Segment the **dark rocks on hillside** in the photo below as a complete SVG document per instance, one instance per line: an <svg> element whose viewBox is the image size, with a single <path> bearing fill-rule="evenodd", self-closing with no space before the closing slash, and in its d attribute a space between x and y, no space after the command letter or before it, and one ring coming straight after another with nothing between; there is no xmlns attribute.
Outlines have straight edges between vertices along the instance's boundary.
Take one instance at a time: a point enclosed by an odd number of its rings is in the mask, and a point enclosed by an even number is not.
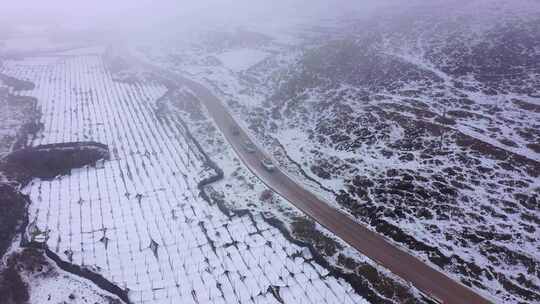
<svg viewBox="0 0 540 304"><path fill-rule="evenodd" d="M320 178L325 179L330 179L332 175L319 166L315 165L314 165L312 166L311 167L311 171Z"/></svg>
<svg viewBox="0 0 540 304"><path fill-rule="evenodd" d="M37 99L29 96L15 95L7 93L3 97L0 92L0 114L6 114L9 119L2 124L0 124L0 133L7 134L11 133L18 134L15 136L0 136L0 151L7 152L20 149L25 147L30 138L40 130L42 126L39 120L41 114L37 107Z"/></svg>
<svg viewBox="0 0 540 304"><path fill-rule="evenodd" d="M527 111L538 113L540 113L540 105L535 104L528 102L516 99L514 99L513 102L520 108Z"/></svg>
<svg viewBox="0 0 540 304"><path fill-rule="evenodd" d="M29 297L28 286L22 279L18 271L14 267L10 267L0 272L0 294L2 298L2 303L7 304L19 304L28 303Z"/></svg>
<svg viewBox="0 0 540 304"><path fill-rule="evenodd" d="M3 171L8 178L24 183L34 177L45 179L51 179L59 175L65 174L69 173L71 169L94 164L101 159L109 159L110 155L109 149L106 145L94 142L74 142L72 143L64 143L43 145L24 149L16 151L6 156L0 164L0 171Z"/></svg>
<svg viewBox="0 0 540 304"><path fill-rule="evenodd" d="M325 235L317 229L315 223L307 219L298 217L300 218L294 218L294 222L292 222L292 229L294 236L302 240L311 240L316 248L325 255L329 257L335 255L338 249L342 249L341 245L331 238Z"/></svg>
<svg viewBox="0 0 540 304"><path fill-rule="evenodd" d="M470 136L459 133L455 135L456 137L456 143L458 146L465 147L475 152L493 159L501 161L500 165L505 169L510 170L516 170L523 169L529 176L537 178L540 174L540 162L534 160L512 152L502 149L491 144Z"/></svg>
<svg viewBox="0 0 540 304"><path fill-rule="evenodd" d="M263 110L249 110L253 132L279 135L270 125L278 125L278 129L297 128L305 132L309 141L304 151L303 165L324 184L327 177L345 177L343 188L334 189L337 203L355 217L402 246L421 254L446 271L457 275L464 284L488 290L505 302L538 302L540 288L533 278L538 277L540 267L534 255L524 254L519 244L537 242L540 188L532 186L540 174L540 162L520 149L540 154L540 133L533 119L540 109L533 99L538 97L538 38L540 33L538 18L530 22L511 20L493 23L480 31L465 20L458 18L445 19L430 14L396 27L374 27L366 34L359 30L349 37L320 41L320 45L305 51L296 62L270 77L259 79L261 84L268 80L273 93L265 105L268 116L261 118ZM324 149L318 147L358 153L355 160L338 159L349 166L343 169ZM354 269L354 263L338 257L340 263ZM418 224L422 229L410 229L410 223Z"/></svg>
<svg viewBox="0 0 540 304"><path fill-rule="evenodd" d="M26 209L28 198L9 185L0 183L0 258L4 255L6 251L11 244L14 236L19 231L22 224L25 219Z"/></svg>
<svg viewBox="0 0 540 304"><path fill-rule="evenodd" d="M22 80L3 74L0 73L0 80L8 86L12 87L15 91L28 90L32 90L36 87L35 86L32 82Z"/></svg>
<svg viewBox="0 0 540 304"><path fill-rule="evenodd" d="M69 271L82 277L90 280L103 289L118 297L107 295L101 295L101 299L100 303L117 304L124 303L131 303L127 297L126 292L113 285L104 279L99 275L93 273L87 269L72 265L68 263L56 260L50 256L51 251L46 249L28 247L13 253L4 259L5 263L0 270L0 303L5 304L28 304L30 299L29 293L33 286L32 282L46 279L57 280L61 277L65 277L65 273L60 272L57 267ZM82 295L66 292L55 293L55 298L62 297L63 301L56 301L53 303L91 303ZM77 269L77 272L62 268L65 266Z"/></svg>

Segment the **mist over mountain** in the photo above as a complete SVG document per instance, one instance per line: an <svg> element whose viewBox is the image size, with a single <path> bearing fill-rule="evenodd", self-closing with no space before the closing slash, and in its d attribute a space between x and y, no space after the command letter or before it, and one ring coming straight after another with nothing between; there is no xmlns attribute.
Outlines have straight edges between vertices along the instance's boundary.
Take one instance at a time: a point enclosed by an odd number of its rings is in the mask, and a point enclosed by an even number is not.
<svg viewBox="0 0 540 304"><path fill-rule="evenodd" d="M540 303L540 2L534 0L368 1L338 0L247 1L217 0L104 1L23 0L3 4L0 17L0 256L0 295L10 303L42 303L86 300L97 303Z"/></svg>

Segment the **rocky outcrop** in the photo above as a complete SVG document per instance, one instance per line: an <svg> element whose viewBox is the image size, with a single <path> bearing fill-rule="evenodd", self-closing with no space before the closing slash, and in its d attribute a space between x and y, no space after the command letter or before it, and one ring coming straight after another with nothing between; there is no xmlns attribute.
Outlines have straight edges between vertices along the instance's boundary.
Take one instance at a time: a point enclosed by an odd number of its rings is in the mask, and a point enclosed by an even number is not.
<svg viewBox="0 0 540 304"><path fill-rule="evenodd" d="M23 184L27 182L32 178L52 179L57 176L69 173L72 168L78 168L87 165L94 165L99 159L109 159L110 155L109 149L106 145L94 142L75 142L71 143L64 143L43 145L24 149L16 151L6 156L0 163L0 171L3 171L8 178Z"/></svg>
<svg viewBox="0 0 540 304"><path fill-rule="evenodd" d="M11 244L14 237L18 232L22 231L24 224L26 211L26 207L28 203L28 198L9 185L0 183L0 257L2 257Z"/></svg>
<svg viewBox="0 0 540 304"><path fill-rule="evenodd" d="M35 88L35 84L31 82L23 80L18 79L4 74L0 73L0 81L1 81L6 85L11 87L16 91L28 90L32 90Z"/></svg>

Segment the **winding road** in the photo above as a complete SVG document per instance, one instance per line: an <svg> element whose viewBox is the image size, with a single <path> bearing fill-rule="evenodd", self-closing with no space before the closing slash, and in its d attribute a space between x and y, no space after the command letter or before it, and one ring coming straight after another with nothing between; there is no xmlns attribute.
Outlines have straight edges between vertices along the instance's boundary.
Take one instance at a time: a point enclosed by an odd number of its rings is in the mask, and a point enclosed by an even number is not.
<svg viewBox="0 0 540 304"><path fill-rule="evenodd" d="M272 172L267 171L259 162L267 155L255 145L255 151L250 153L244 147L244 143L249 137L239 126L222 102L205 87L197 82L172 72L157 67L147 63L143 63L161 76L178 85L186 86L195 94L206 107L216 124L242 161L249 170L271 189L283 197L313 219L360 252L401 278L410 283L436 302L447 304L479 304L491 302L477 294L471 289L455 281L387 240L381 235L374 232L316 196L294 181L278 168Z"/></svg>

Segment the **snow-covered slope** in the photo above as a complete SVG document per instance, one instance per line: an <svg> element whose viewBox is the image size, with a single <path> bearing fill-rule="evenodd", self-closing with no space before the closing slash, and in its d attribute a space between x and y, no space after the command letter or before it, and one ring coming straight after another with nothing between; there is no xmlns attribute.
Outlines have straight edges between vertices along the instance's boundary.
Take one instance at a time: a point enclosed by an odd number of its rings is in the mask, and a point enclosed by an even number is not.
<svg viewBox="0 0 540 304"><path fill-rule="evenodd" d="M112 283L127 291L130 299L136 303L247 303L255 302L274 303L284 301L298 303L367 303L344 279L329 275L329 271L314 260L305 246L292 242L276 227L269 224L260 214L229 216L203 199L198 186L201 181L217 174L208 164L208 160L177 116L160 113L158 102L168 89L156 82L134 83L116 82L99 55L53 56L5 62L2 72L14 77L31 80L37 88L24 94L36 97L42 112L43 130L31 144L36 145L77 141L93 141L106 144L111 152L111 159L92 166L74 170L68 175L45 181L37 179L24 189L32 201L29 212L31 226L47 233L47 246L65 261L84 267L102 275Z"/></svg>
<svg viewBox="0 0 540 304"><path fill-rule="evenodd" d="M220 48L182 46L148 53L171 68L185 72L205 83L228 104L231 110L296 178L363 222L481 293L507 303L540 301L540 241L538 237L540 181L540 82L540 4L526 0L514 2L481 0L426 3L380 12L369 19L335 21L326 27L311 27L310 36L305 29L294 32L298 38L294 45L268 42L251 45L251 49L273 54L247 70L236 72L205 60L208 56L240 48L230 44L203 42Z"/></svg>

